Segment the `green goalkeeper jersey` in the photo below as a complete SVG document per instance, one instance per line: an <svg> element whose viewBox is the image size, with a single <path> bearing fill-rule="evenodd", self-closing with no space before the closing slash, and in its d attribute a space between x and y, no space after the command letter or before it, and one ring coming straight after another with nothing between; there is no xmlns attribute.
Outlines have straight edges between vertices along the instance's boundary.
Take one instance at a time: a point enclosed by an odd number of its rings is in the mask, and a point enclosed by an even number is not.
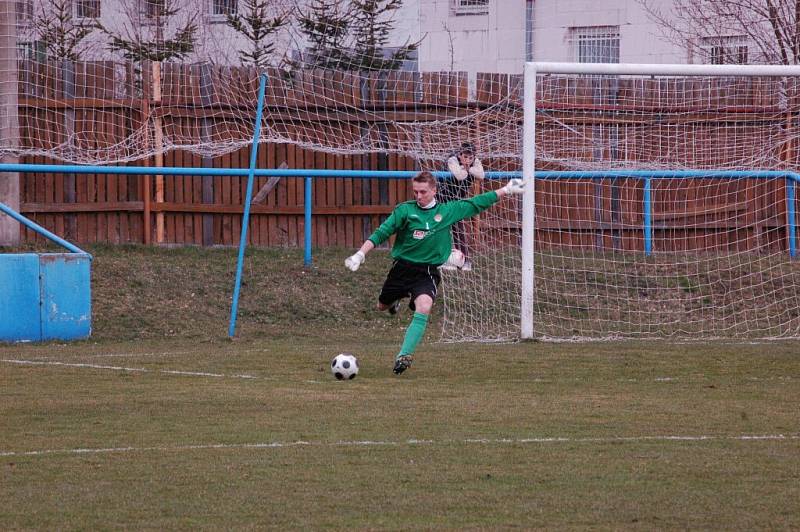
<svg viewBox="0 0 800 532"><path fill-rule="evenodd" d="M487 209L499 200L494 190L467 199L436 204L428 209L423 209L413 200L404 202L398 205L384 222L374 232L369 239L376 247L385 241L393 234L397 236L391 252L392 258L416 264L439 265L445 263L451 253L452 243L451 226L459 221L473 216Z"/></svg>

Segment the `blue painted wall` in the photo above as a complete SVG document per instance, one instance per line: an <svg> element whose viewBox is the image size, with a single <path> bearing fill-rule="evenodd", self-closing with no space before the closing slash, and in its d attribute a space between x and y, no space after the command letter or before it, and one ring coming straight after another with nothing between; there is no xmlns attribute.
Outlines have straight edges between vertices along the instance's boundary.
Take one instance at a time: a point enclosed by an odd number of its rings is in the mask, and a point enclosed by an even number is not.
<svg viewBox="0 0 800 532"><path fill-rule="evenodd" d="M0 341L10 342L60 340L74 340L88 337L91 333L90 255L86 254L62 253L46 254L0 254Z"/></svg>
<svg viewBox="0 0 800 532"><path fill-rule="evenodd" d="M2 254L0 258L0 340L6 341L33 340L41 340L40 290L39 277L39 260L37 254Z"/></svg>

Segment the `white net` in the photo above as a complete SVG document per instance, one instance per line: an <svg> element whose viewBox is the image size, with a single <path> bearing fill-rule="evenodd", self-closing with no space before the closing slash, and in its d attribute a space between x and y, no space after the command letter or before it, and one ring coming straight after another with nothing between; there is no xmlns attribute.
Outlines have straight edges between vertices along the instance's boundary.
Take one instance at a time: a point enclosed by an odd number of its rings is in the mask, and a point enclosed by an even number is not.
<svg viewBox="0 0 800 532"><path fill-rule="evenodd" d="M27 157L40 156L71 164L119 164L142 160L158 153L185 150L205 157L217 157L247 146L252 137L260 75L268 75L262 143L288 143L304 148L339 154L383 153L440 159L466 134L466 126L480 117L482 109L503 99L486 91L486 82L457 72L420 73L416 68L417 43L398 37L398 12L404 4L397 0L354 2L339 0L262 0L197 2L188 0L118 0L111 2L39 0L4 3L12 11L2 29L3 94L17 97L18 109L14 112L18 130L0 141L4 153Z"/></svg>
<svg viewBox="0 0 800 532"><path fill-rule="evenodd" d="M648 337L708 338L721 337L764 338L800 335L800 264L793 256L791 209L797 206L786 201L792 177L756 178L759 169L794 171L797 161L798 78L593 76L541 75L537 78L536 119L536 182L534 314L534 337L556 339ZM512 213L494 211L475 234L487 244L480 269L457 273L457 289L448 284L447 319L452 339L511 339L519 336L520 257L499 243L517 238L516 205L511 205ZM601 171L595 178L553 179L544 171ZM672 171L650 180L649 209L645 194L646 170ZM601 176L614 170L645 170L631 176ZM733 170L745 173L725 179L710 170Z"/></svg>

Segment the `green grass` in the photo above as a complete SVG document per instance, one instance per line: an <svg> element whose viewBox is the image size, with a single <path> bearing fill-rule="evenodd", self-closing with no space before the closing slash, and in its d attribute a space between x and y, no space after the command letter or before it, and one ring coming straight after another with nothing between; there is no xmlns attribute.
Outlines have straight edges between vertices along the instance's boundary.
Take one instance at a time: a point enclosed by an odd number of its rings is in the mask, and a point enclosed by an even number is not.
<svg viewBox="0 0 800 532"><path fill-rule="evenodd" d="M748 343L603 342L580 344L436 344L436 319L411 370L398 379L390 367L410 314L392 318L371 311L388 262L384 254L372 255L356 276L343 271L344 249L315 254L315 268L303 268L300 252L287 250L255 250L248 256L237 340L226 339L230 296L235 268L235 250L97 248L93 268L94 335L86 342L0 346L0 529L512 529L796 529L800 527L800 359L798 342ZM339 350L357 353L363 368L354 382L335 381L326 366Z"/></svg>

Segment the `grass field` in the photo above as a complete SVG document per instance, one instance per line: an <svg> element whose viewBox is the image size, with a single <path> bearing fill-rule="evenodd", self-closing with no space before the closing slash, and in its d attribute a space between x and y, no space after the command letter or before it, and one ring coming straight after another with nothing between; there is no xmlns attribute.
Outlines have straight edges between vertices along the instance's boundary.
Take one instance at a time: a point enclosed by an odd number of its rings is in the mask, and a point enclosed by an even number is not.
<svg viewBox="0 0 800 532"><path fill-rule="evenodd" d="M93 248L94 335L88 342L0 346L0 529L534 529L799 529L800 518L800 342L744 343L608 342L580 344L436 344L436 319L412 369L399 378L391 374L391 363L410 315L391 318L370 311L388 262L375 254L355 276L341 268L345 250L318 253L314 268L303 269L300 251L257 250L248 255L237 340L226 339L235 250ZM354 382L335 381L326 366L339 350L357 353L363 368Z"/></svg>

